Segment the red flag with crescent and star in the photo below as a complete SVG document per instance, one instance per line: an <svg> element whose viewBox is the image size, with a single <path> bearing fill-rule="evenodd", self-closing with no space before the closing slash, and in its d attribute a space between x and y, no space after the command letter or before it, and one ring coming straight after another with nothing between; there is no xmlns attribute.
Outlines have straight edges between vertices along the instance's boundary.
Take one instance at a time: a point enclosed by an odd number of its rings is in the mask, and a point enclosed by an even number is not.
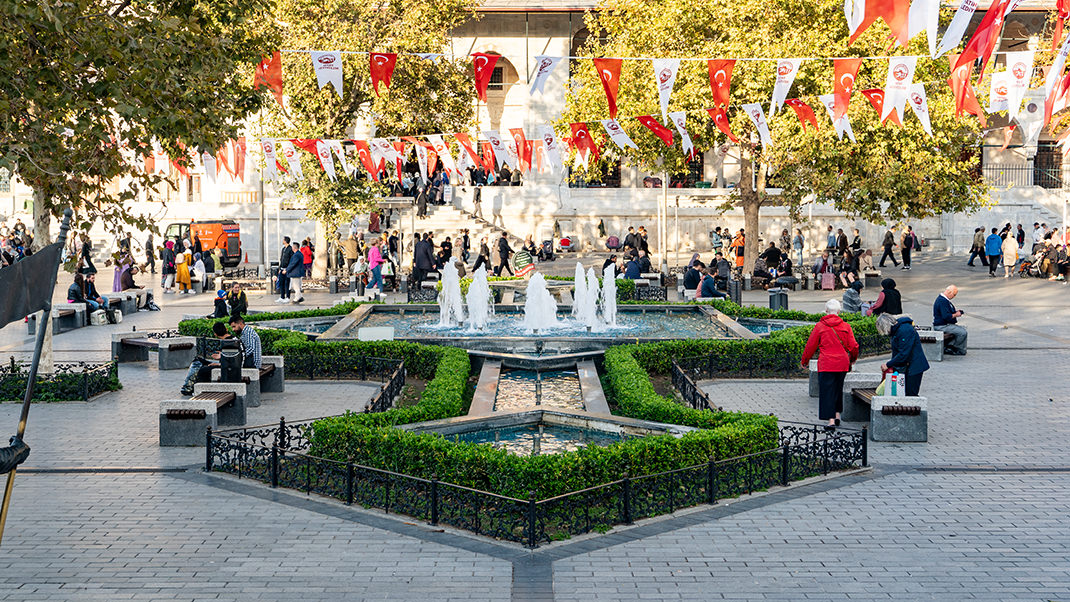
<svg viewBox="0 0 1070 602"><path fill-rule="evenodd" d="M350 140L356 147L359 160L366 171L375 182L379 181L376 167L372 160L371 151L366 140Z"/></svg>
<svg viewBox="0 0 1070 602"><path fill-rule="evenodd" d="M279 104L285 115L285 108L283 104L283 89L282 66L281 55L280 51L275 51L271 57L265 57L257 66L254 73L254 89L258 89L263 86L268 87Z"/></svg>
<svg viewBox="0 0 1070 602"><path fill-rule="evenodd" d="M617 114L617 102L620 76L623 60L618 58L594 58L593 62L606 95L609 108L609 113L611 118L616 118Z"/></svg>
<svg viewBox="0 0 1070 602"><path fill-rule="evenodd" d="M735 61L734 59L724 60L708 60L708 66L709 78L715 107L724 107L729 104L731 79Z"/></svg>
<svg viewBox="0 0 1070 602"><path fill-rule="evenodd" d="M481 156L483 167L486 172L492 172L496 173L495 162L495 158L491 142L481 142L482 158Z"/></svg>
<svg viewBox="0 0 1070 602"><path fill-rule="evenodd" d="M730 141L737 143L739 142L738 138L731 132L729 120L726 111L722 106L717 108L712 108L707 110L718 129L726 135Z"/></svg>
<svg viewBox="0 0 1070 602"><path fill-rule="evenodd" d="M909 15L910 3L902 0L866 0L863 20L849 39L849 44L853 43L863 32L879 18L883 18L891 30L893 36L904 48L909 40Z"/></svg>
<svg viewBox="0 0 1070 602"><path fill-rule="evenodd" d="M472 53L475 82L478 96L481 101L487 102L486 92L497 61L500 56L496 54L478 53Z"/></svg>
<svg viewBox="0 0 1070 602"><path fill-rule="evenodd" d="M973 69L973 62L956 67L958 60L958 55L953 54L948 56L952 67L951 76L947 81L953 91L955 98L956 116L961 116L964 111L978 117L982 127L986 127L987 121L977 99L976 94L970 82Z"/></svg>
<svg viewBox="0 0 1070 602"><path fill-rule="evenodd" d="M478 165L481 161L479 156L468 133L462 132L458 132L453 135L454 137L467 153L472 160L473 165Z"/></svg>
<svg viewBox="0 0 1070 602"><path fill-rule="evenodd" d="M392 75L396 65L397 54L393 53L373 53L369 54L370 72L374 91L377 97L380 95L378 89L380 81L387 88L390 88Z"/></svg>
<svg viewBox="0 0 1070 602"><path fill-rule="evenodd" d="M401 140L392 141L392 145L395 150L395 164L397 177L399 183L402 179L403 175L403 166L405 158L405 142Z"/></svg>
<svg viewBox="0 0 1070 602"><path fill-rule="evenodd" d="M815 130L819 129L814 111L810 106L800 99L786 99L785 104L793 109L802 126L804 131L809 123Z"/></svg>
<svg viewBox="0 0 1070 602"><path fill-rule="evenodd" d="M586 152L590 159L597 161L599 156L598 147L594 142L589 131L587 123L571 123L570 127L572 134L572 145L575 150L580 153Z"/></svg>
<svg viewBox="0 0 1070 602"><path fill-rule="evenodd" d="M879 89L872 89L862 90L861 92L869 101L871 105L877 112L879 118L883 111L884 95L884 90ZM902 124L895 110L892 110L883 123L890 121L892 123L901 127Z"/></svg>
<svg viewBox="0 0 1070 602"><path fill-rule="evenodd" d="M673 133L651 116L650 115L636 117L638 121L649 129L665 143L665 145L671 147L673 142Z"/></svg>
<svg viewBox="0 0 1070 602"><path fill-rule="evenodd" d="M834 120L838 119L847 113L851 94L853 93L856 76L862 61L861 58L834 59L834 95L835 99Z"/></svg>
<svg viewBox="0 0 1070 602"><path fill-rule="evenodd" d="M1001 35L1005 13L1009 0L999 0L990 7L964 48L957 61L952 66L952 70L967 64L972 65L977 58L981 58L981 63L978 75L979 80L983 78L986 66L994 49L996 43Z"/></svg>
<svg viewBox="0 0 1070 602"><path fill-rule="evenodd" d="M510 128L509 131L514 142L517 153L518 161L523 172L527 172L530 168L530 161L528 161L528 166L524 167L524 161L523 157L527 139L523 127L519 128Z"/></svg>

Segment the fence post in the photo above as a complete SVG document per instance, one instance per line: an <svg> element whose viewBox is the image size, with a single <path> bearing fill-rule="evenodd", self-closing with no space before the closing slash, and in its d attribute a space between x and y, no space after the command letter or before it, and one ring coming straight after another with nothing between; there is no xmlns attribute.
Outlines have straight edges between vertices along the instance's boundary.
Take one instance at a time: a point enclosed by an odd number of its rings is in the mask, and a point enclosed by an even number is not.
<svg viewBox="0 0 1070 602"><path fill-rule="evenodd" d="M862 452L862 466L867 468L868 464L868 425L864 425L862 428L862 440L861 444Z"/></svg>
<svg viewBox="0 0 1070 602"><path fill-rule="evenodd" d="M623 522L626 524L632 524L631 493L631 479L626 472L624 476L622 489L623 495Z"/></svg>
<svg viewBox="0 0 1070 602"><path fill-rule="evenodd" d="M437 525L439 518L439 491L437 475L432 475L431 482L431 498L430 521L430 525Z"/></svg>
<svg viewBox="0 0 1070 602"><path fill-rule="evenodd" d="M360 373L362 382L367 380L367 357L363 355L359 356L360 360L359 364L360 366Z"/></svg>
<svg viewBox="0 0 1070 602"><path fill-rule="evenodd" d="M212 454L212 430L211 426L207 426L206 431L206 449L205 472L211 472L213 467Z"/></svg>
<svg viewBox="0 0 1070 602"><path fill-rule="evenodd" d="M308 368L309 380L314 380L315 360L315 351L310 349L308 353Z"/></svg>
<svg viewBox="0 0 1070 602"><path fill-rule="evenodd" d="M277 434L275 444L284 449L288 449L288 440L285 421L284 417L280 417L280 420Z"/></svg>
<svg viewBox="0 0 1070 602"><path fill-rule="evenodd" d="M527 513L528 515L528 530L529 534L528 541L528 547L533 549L537 547L536 540L536 503L535 496L533 491L529 491L529 497Z"/></svg>
<svg viewBox="0 0 1070 602"><path fill-rule="evenodd" d="M707 362L707 379L711 379L714 378L713 372L714 356L712 353L708 355Z"/></svg>
<svg viewBox="0 0 1070 602"><path fill-rule="evenodd" d="M88 401L89 397L89 376L87 367L83 364L82 381L82 401Z"/></svg>
<svg viewBox="0 0 1070 602"><path fill-rule="evenodd" d="M783 451L781 457L781 484L786 487L789 482L789 472L790 450L790 446L786 445L782 447Z"/></svg>
<svg viewBox="0 0 1070 602"><path fill-rule="evenodd" d="M278 446L274 444L271 449L271 463L270 470L271 488L277 488L279 483L279 463Z"/></svg>
<svg viewBox="0 0 1070 602"><path fill-rule="evenodd" d="M354 492L354 474L355 470L352 462L347 462L346 489L347 493L346 498L346 504L350 506L353 502Z"/></svg>
<svg viewBox="0 0 1070 602"><path fill-rule="evenodd" d="M823 441L822 464L823 474L827 475L829 472L828 445L829 440L827 436Z"/></svg>

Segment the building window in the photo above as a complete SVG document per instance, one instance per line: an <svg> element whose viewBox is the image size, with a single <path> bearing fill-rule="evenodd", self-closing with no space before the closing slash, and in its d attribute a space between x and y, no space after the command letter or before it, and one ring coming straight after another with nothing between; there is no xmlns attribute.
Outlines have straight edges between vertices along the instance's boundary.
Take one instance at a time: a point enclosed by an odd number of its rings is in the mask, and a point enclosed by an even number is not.
<svg viewBox="0 0 1070 602"><path fill-rule="evenodd" d="M502 66L496 66L493 70L489 81L488 90L504 90L504 71Z"/></svg>
<svg viewBox="0 0 1070 602"><path fill-rule="evenodd" d="M1050 141L1038 142L1037 153L1034 160L1033 179L1033 185L1051 189L1063 187L1062 178L1062 154L1056 142Z"/></svg>
<svg viewBox="0 0 1070 602"><path fill-rule="evenodd" d="M11 193L11 175L9 171L5 168L0 168L0 193Z"/></svg>
<svg viewBox="0 0 1070 602"><path fill-rule="evenodd" d="M674 174L670 176L670 187L675 188L696 188L698 184L703 182L704 158L702 153L696 153L695 159L688 162L688 168L687 172L679 174Z"/></svg>
<svg viewBox="0 0 1070 602"><path fill-rule="evenodd" d="M570 177L569 184L569 188L620 188L621 182L621 176L620 159L610 161L607 165L594 165L585 172L581 171L579 176L574 180ZM570 166L570 176L572 168Z"/></svg>

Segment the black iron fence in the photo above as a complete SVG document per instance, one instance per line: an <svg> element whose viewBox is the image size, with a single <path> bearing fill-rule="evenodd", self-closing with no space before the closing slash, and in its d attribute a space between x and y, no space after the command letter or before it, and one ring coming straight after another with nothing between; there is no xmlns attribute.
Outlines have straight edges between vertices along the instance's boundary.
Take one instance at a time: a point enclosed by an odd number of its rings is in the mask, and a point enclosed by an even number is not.
<svg viewBox="0 0 1070 602"><path fill-rule="evenodd" d="M572 536L606 530L617 525L767 489L817 475L868 464L866 432L842 428L830 433L818 425L784 422L780 423L780 447L769 451L708 462L662 473L632 476L547 499L519 499L439 481L307 455L312 420L207 433L205 470L223 472L268 483L273 487L285 487L424 520L434 525L448 525L482 535L535 547Z"/></svg>
<svg viewBox="0 0 1070 602"><path fill-rule="evenodd" d="M756 353L737 353L731 354L715 353L683 358L677 358L672 361L674 375L672 383L676 384L678 378L675 373L679 370L685 373L694 381L718 378L741 378L782 377L803 374L798 356L790 353L763 352Z"/></svg>
<svg viewBox="0 0 1070 602"><path fill-rule="evenodd" d="M34 401L87 401L91 398L104 392L118 390L120 386L118 375L118 363L114 361L94 363L85 362L55 363L53 373L49 375L38 374L34 397ZM0 401L21 401L25 394L29 370L29 364L15 361L13 356L8 364L0 365Z"/></svg>
<svg viewBox="0 0 1070 602"><path fill-rule="evenodd" d="M1044 188L1054 189L1063 188L1063 170L1061 166L1049 167L1024 164L987 164L982 167L983 176L990 185L999 187L1030 186L1038 186Z"/></svg>

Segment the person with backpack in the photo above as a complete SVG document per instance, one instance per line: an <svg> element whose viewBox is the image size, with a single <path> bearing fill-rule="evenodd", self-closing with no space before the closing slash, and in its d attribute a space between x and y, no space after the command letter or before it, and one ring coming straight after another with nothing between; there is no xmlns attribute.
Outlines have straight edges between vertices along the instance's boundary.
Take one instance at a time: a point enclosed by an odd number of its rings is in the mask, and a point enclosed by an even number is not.
<svg viewBox="0 0 1070 602"><path fill-rule="evenodd" d="M802 368L808 368L810 359L818 352L819 412L819 419L828 421L825 430L834 430L840 423L840 416L843 409L843 386L846 374L851 368L859 353L859 346L854 336L851 326L840 317L841 303L835 299L829 299L825 305L826 315L822 317L812 330L801 358Z"/></svg>
<svg viewBox="0 0 1070 602"><path fill-rule="evenodd" d="M911 226L908 225L906 232L904 232L902 239L901 254L903 263L902 270L911 270L911 255L913 250L920 250L920 244L917 236L913 231Z"/></svg>

